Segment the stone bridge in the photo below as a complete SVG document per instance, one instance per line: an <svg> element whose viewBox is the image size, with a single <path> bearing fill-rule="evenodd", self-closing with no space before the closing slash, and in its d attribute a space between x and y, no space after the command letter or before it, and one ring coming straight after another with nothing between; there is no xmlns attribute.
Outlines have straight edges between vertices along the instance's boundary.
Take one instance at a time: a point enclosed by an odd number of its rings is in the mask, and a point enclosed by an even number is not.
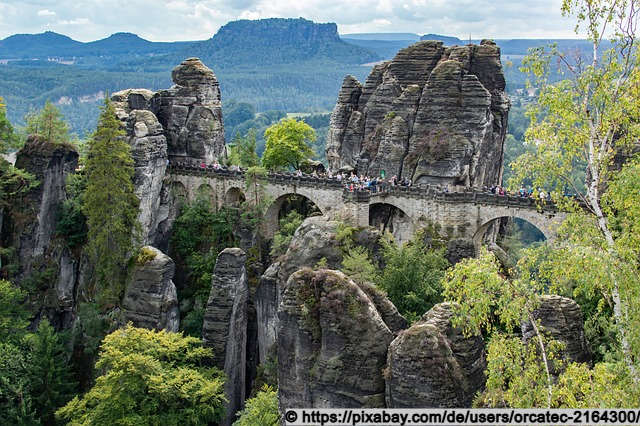
<svg viewBox="0 0 640 426"><path fill-rule="evenodd" d="M462 238L472 240L476 249L480 246L483 236L493 222L501 218L519 218L532 224L542 232L547 239L554 238L557 226L566 218L565 213L558 211L552 203L540 203L533 199L516 196L502 196L474 190L470 188L457 188L450 192L427 186L417 187L390 187L385 191L374 193L365 190L351 191L346 189L343 181L308 176L298 177L292 174L269 173L266 193L271 201L262 231L265 237L272 238L278 227L278 214L284 202L293 195L306 197L327 217L360 226L372 225L392 232L398 242L408 241L417 229L430 223L439 225L442 233L451 238ZM242 200L256 195L245 193L244 172L209 168L177 163L166 169L172 179L174 192L192 201L198 193L208 196L216 210L226 206L237 206Z"/></svg>

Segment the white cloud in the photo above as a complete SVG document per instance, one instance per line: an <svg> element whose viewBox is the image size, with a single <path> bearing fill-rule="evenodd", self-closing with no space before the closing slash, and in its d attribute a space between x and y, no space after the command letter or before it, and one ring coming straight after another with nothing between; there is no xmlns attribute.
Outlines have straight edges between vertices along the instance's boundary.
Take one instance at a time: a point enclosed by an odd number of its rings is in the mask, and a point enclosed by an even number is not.
<svg viewBox="0 0 640 426"><path fill-rule="evenodd" d="M79 19L67 20L59 20L55 23L58 25L67 26L74 26L87 25L92 24L90 20L86 18L77 18Z"/></svg>
<svg viewBox="0 0 640 426"><path fill-rule="evenodd" d="M92 41L107 37L116 32L131 32L152 41L204 40L212 37L220 27L233 20L278 17L296 18L301 17L321 23L336 22L341 33L366 32L412 32L418 34L435 33L465 38L471 33L473 38L532 38L573 37L574 19L562 19L560 10L561 0L540 0L533 2L522 0L264 0L168 0L167 4L154 0L78 0L0 0L0 39L19 33L39 33L49 30L58 32L80 41ZM55 16L55 21L45 19Z"/></svg>

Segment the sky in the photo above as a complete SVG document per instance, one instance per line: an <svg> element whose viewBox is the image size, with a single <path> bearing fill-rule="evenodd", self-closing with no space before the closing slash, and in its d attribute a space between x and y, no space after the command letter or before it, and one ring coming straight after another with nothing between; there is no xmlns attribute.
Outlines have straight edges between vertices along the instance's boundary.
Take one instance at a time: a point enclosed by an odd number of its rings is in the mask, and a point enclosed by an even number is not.
<svg viewBox="0 0 640 426"><path fill-rule="evenodd" d="M422 35L429 33L457 37L461 39L505 39L524 38L555 39L580 37L574 33L575 19L561 15L561 0L297 0L0 0L0 40L15 34L35 34L51 31L68 36L75 40L85 42L100 40L118 32L130 32L150 41L192 41L209 39L226 23L241 19L284 18L304 18L320 23L335 22L341 35L356 33L386 33L401 32Z"/></svg>

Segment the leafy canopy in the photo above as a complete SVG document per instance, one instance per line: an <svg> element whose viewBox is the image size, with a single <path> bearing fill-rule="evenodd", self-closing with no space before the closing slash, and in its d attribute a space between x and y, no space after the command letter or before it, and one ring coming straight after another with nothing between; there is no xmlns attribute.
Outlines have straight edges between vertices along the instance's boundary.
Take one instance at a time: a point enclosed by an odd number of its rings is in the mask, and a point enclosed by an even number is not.
<svg viewBox="0 0 640 426"><path fill-rule="evenodd" d="M129 253L133 251L133 235L137 229L137 220L139 201L135 194L132 180L134 175L133 160L129 146L124 139L124 133L115 114L115 107L109 99L105 98L97 129L89 140L89 152L85 170L87 187L84 196L84 213L87 219L88 231L88 251L95 264L95 272L99 291L104 291L103 300L106 304L113 303L119 296L122 289L115 284L120 281L116 278L123 269Z"/></svg>
<svg viewBox="0 0 640 426"><path fill-rule="evenodd" d="M554 46L533 50L523 63L540 89L539 98L529 111L531 125L526 134L527 142L533 149L514 162L514 185L530 176L534 185L547 188L558 205L570 210L579 211L582 222L571 220L577 229L567 231L570 237L556 241L563 253L574 259L584 255L600 259L606 266L604 282L598 283L594 275L592 285L598 287L611 303L625 363L636 383L640 381L637 364L640 359L640 342L637 338L640 327L637 304L638 285L637 278L639 272L631 253L638 250L637 242L632 235L633 224L624 212L637 202L633 190L612 195L611 180L624 161L637 150L636 142L640 136L640 76L637 29L639 6L635 0L610 1L596 0L563 0L562 14L577 16L576 30L584 26L593 51L575 55L565 54ZM570 77L556 84L549 83L550 71L557 65ZM584 185L575 184L575 175L585 175ZM562 197L566 190L576 194L576 198Z"/></svg>
<svg viewBox="0 0 640 426"><path fill-rule="evenodd" d="M212 355L210 349L202 347L200 339L183 336L179 333L141 329L130 324L105 336L96 368L104 372L97 379L95 384L84 396L75 398L57 411L56 416L72 425L114 424L141 425L205 425L221 420L224 410L223 377L220 371L204 364Z"/></svg>
<svg viewBox="0 0 640 426"><path fill-rule="evenodd" d="M63 117L62 113L48 98L44 106L41 110L33 110L29 112L25 118L26 122L26 126L24 130L27 134L37 134L43 137L48 141L55 144L70 143L72 138L66 122Z"/></svg>
<svg viewBox="0 0 640 426"><path fill-rule="evenodd" d="M295 170L299 168L303 160L311 157L315 154L309 144L315 142L316 138L314 129L303 121L299 121L294 118L285 118L268 128L265 132L266 147L262 159L262 165L269 170L282 170L291 169Z"/></svg>
<svg viewBox="0 0 640 426"><path fill-rule="evenodd" d="M278 404L277 391L265 383L261 389L254 398L248 399L245 403L245 408L239 412L239 418L233 424L233 426L278 426L280 417L278 409Z"/></svg>
<svg viewBox="0 0 640 426"><path fill-rule="evenodd" d="M410 322L417 320L434 305L442 301L441 290L441 283L449 264L444 255L444 249L431 248L423 242L421 233L417 233L411 241L399 247L394 241L383 240L383 254L385 266L376 283L385 292L401 314Z"/></svg>

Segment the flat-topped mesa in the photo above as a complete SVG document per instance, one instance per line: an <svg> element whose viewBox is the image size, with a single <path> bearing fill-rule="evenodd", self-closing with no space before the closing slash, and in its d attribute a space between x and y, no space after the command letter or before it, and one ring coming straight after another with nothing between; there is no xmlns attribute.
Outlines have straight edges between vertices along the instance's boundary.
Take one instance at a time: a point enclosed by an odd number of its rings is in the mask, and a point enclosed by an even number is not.
<svg viewBox="0 0 640 426"><path fill-rule="evenodd" d="M448 185L463 185L480 189L499 183L502 174L503 148L506 137L509 101L505 91L505 81L500 60L500 49L491 41L484 40L478 45L444 47L441 41L422 41L399 51L394 59L374 67L364 86L352 76L346 76L331 118L327 147L327 157L330 170L353 169L359 174L378 176L383 169L387 178L405 176L417 184Z"/></svg>

